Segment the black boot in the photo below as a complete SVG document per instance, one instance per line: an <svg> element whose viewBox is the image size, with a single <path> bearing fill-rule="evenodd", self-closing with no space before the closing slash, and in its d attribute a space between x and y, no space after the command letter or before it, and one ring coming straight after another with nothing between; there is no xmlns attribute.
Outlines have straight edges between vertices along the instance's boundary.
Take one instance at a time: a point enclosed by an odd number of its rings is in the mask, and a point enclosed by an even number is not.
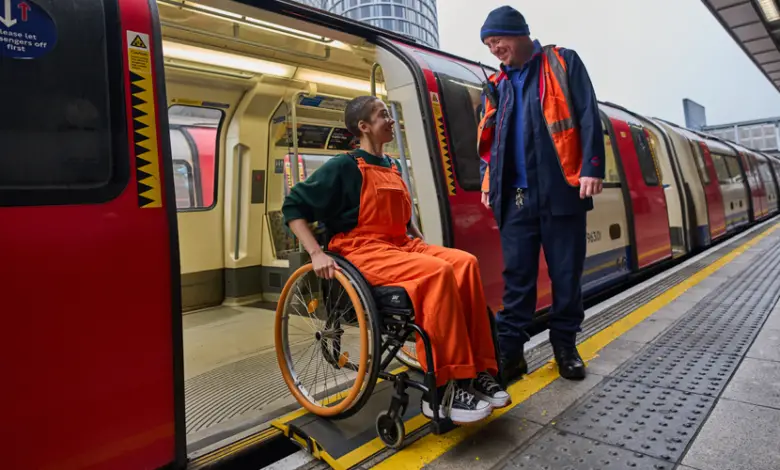
<svg viewBox="0 0 780 470"><path fill-rule="evenodd" d="M583 380L586 376L586 370L585 365L577 350L576 346L560 345L553 344L554 355L558 366L560 376L566 379L573 380Z"/></svg>
<svg viewBox="0 0 780 470"><path fill-rule="evenodd" d="M513 382L528 373L528 367L523 353L521 351L519 358L511 360L501 359L500 364L500 379L502 387L506 389L511 381Z"/></svg>

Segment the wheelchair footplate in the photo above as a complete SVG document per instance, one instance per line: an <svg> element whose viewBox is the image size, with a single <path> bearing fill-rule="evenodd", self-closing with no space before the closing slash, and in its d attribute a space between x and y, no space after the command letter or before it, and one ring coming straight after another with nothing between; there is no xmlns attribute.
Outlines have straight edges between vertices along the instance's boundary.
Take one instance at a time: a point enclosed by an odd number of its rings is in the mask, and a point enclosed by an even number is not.
<svg viewBox="0 0 780 470"><path fill-rule="evenodd" d="M336 470L346 470L354 467L389 447L378 437L377 420L378 415L387 412L395 391L394 382L383 380L377 383L371 397L359 412L350 417L342 419L330 419L319 417L303 409L292 412L274 421L272 425L315 458L326 463ZM408 405L404 413L400 415L407 437L432 421L421 414L421 406L422 392L409 387L405 390L408 395ZM423 373L409 370L401 368L412 380L423 381Z"/></svg>

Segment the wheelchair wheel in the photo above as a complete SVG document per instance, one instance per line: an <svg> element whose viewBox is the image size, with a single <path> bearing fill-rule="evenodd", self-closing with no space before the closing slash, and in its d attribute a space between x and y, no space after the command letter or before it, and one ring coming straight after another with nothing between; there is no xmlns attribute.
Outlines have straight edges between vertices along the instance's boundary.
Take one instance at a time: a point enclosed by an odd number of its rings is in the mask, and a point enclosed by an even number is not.
<svg viewBox="0 0 780 470"><path fill-rule="evenodd" d="M353 268L336 259L342 271L337 273L335 279L325 280L317 277L310 262L296 270L285 285L277 306L275 328L275 342L278 362L283 377L291 393L305 410L319 416L331 418L345 418L359 411L372 392L378 377L380 336L375 307L361 275Z"/></svg>
<svg viewBox="0 0 780 470"><path fill-rule="evenodd" d="M383 410L377 417L375 425L377 433L380 439L387 447L398 450L402 447L405 439L405 430L404 423L398 415L391 419L389 412Z"/></svg>

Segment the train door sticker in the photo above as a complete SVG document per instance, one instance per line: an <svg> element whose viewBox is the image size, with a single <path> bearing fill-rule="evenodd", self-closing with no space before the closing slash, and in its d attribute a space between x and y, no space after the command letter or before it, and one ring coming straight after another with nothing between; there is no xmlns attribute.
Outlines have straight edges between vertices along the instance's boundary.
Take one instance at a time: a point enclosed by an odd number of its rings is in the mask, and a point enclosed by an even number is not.
<svg viewBox="0 0 780 470"><path fill-rule="evenodd" d="M53 19L42 7L29 0L0 0L0 56L16 59L36 59L46 54L55 47L57 40L57 30Z"/></svg>

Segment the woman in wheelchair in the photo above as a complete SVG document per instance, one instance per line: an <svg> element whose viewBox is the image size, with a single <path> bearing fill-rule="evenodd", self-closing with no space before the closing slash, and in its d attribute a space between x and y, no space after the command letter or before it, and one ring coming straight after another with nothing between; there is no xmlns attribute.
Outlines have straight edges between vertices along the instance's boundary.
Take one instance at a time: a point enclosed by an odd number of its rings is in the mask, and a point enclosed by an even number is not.
<svg viewBox="0 0 780 470"><path fill-rule="evenodd" d="M369 283L375 286L402 286L413 303L416 323L430 336L441 418L449 418L456 423L470 423L486 418L494 409L508 406L510 398L493 377L498 372L495 352L478 263L474 256L463 251L425 244L421 233L411 219L412 202L398 165L383 153L383 146L394 139L394 122L385 104L375 96L361 96L350 101L345 110L346 129L360 138L360 149L329 160L306 180L295 185L281 208L286 222L311 257L313 269L320 278L332 279L339 267L321 248L309 227L309 222L322 221L333 236L327 249L344 257L358 269ZM418 336L417 347L420 364L425 365L424 349ZM431 406L426 397L422 405L424 415L433 418Z"/></svg>

